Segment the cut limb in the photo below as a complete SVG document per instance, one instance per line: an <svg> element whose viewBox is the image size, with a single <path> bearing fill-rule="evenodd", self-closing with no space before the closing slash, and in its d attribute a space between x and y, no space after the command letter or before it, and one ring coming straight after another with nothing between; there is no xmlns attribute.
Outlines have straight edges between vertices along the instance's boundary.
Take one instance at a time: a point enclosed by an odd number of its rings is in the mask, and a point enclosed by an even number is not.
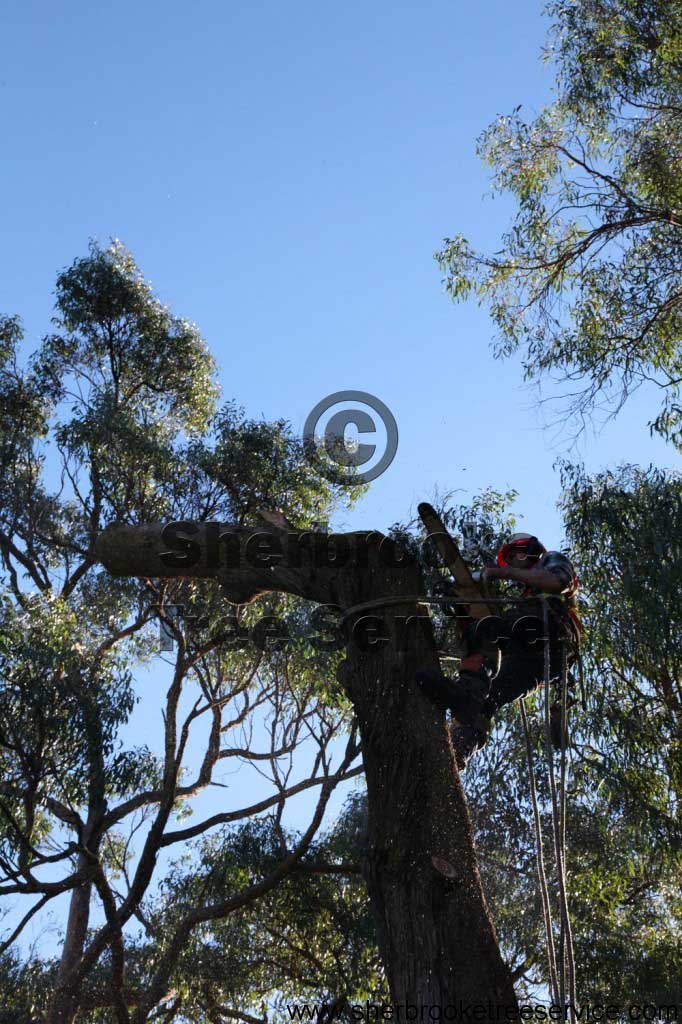
<svg viewBox="0 0 682 1024"><path fill-rule="evenodd" d="M272 526L283 529L296 529L292 525L280 510L259 510L258 515L264 522Z"/></svg>
<svg viewBox="0 0 682 1024"><path fill-rule="evenodd" d="M475 581L455 542L436 511L429 503L419 503L418 513L441 558L452 575L455 581L458 603L467 606L468 615L475 619L482 619L494 614L492 608L483 601L483 590Z"/></svg>

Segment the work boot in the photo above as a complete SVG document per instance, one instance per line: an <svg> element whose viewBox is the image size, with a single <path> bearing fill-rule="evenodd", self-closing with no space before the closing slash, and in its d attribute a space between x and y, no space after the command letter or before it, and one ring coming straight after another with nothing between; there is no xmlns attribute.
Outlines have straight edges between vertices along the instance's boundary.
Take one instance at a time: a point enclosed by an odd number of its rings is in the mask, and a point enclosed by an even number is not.
<svg viewBox="0 0 682 1024"><path fill-rule="evenodd" d="M456 680L450 679L439 670L425 669L416 673L416 680L424 692L443 713L447 710L451 710L459 725L468 726L487 737L490 725L490 716L488 712L486 699L489 687L489 678L484 671L478 672L462 671Z"/></svg>
<svg viewBox="0 0 682 1024"><path fill-rule="evenodd" d="M443 674L439 669L425 669L417 672L415 677L418 684L426 696L444 713L451 707L451 702L456 699L455 685L451 679Z"/></svg>
<svg viewBox="0 0 682 1024"><path fill-rule="evenodd" d="M488 719L488 726L485 732L471 726L461 724L457 719L453 718L450 723L449 730L458 769L461 773L465 770L472 755L484 745L490 733L490 720Z"/></svg>

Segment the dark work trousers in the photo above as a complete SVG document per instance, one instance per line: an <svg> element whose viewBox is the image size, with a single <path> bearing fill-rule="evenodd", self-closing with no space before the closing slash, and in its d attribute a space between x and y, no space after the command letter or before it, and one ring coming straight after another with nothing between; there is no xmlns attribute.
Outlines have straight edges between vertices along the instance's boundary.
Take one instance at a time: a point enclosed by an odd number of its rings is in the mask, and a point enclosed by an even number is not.
<svg viewBox="0 0 682 1024"><path fill-rule="evenodd" d="M498 709L531 692L544 682L545 674L545 640L538 639L531 643L512 637L502 652L501 667L490 685L484 707L486 714L493 715ZM565 647L568 665L573 659L573 647L569 631L565 625L552 617L549 630L550 682L558 688L561 679L563 652ZM510 627L513 622L513 617L509 618Z"/></svg>
<svg viewBox="0 0 682 1024"><path fill-rule="evenodd" d="M464 770L471 755L485 743L490 729L490 721L498 710L533 691L545 681L545 641L541 638L532 643L513 633L512 628L519 615L515 614L504 618L506 629L500 633L508 638L502 652L499 670L495 675L493 665L497 659L479 653L480 663L475 667L477 650L481 653L481 647L474 642L475 633L474 624L465 633L465 644L469 654L463 661L458 678L450 682L442 678L451 693L444 698L455 714L455 727L450 731L459 769ZM564 648L568 667L575 658L574 632L565 619L551 618L549 631L550 683L555 689L555 697L559 697ZM542 636L542 629L538 628L535 635ZM431 680L432 688L437 680Z"/></svg>
<svg viewBox="0 0 682 1024"><path fill-rule="evenodd" d="M503 653L500 670L491 683L485 706L486 713L492 715L500 708L531 692L544 682L545 674L545 662L543 649L538 653L525 649L512 641L508 650ZM562 661L561 640L550 641L550 681L558 684L561 674Z"/></svg>

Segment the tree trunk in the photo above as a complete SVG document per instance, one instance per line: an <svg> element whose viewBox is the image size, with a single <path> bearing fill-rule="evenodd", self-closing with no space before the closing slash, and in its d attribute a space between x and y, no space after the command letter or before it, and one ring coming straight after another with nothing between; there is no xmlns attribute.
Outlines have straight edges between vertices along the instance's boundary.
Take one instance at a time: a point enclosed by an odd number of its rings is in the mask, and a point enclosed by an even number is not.
<svg viewBox="0 0 682 1024"><path fill-rule="evenodd" d="M474 848L472 828L444 717L421 693L414 680L417 668L438 665L431 626L424 605L419 619L416 595L424 594L420 573L414 568L391 573L375 565L372 572L338 580L342 606L360 605L383 593L394 600L405 594L406 603L363 612L365 616L378 615L376 634L383 632L388 639L377 641L376 654L361 650L366 631L359 620L339 676L354 704L360 728L368 794L369 844L365 875L376 921L379 947L394 1004L434 1007L433 1016L411 1018L421 1021L447 1017L446 1006L475 1003L494 1007L517 1006L511 975L501 956L482 888ZM432 857L442 858L453 868L451 879L434 868Z"/></svg>

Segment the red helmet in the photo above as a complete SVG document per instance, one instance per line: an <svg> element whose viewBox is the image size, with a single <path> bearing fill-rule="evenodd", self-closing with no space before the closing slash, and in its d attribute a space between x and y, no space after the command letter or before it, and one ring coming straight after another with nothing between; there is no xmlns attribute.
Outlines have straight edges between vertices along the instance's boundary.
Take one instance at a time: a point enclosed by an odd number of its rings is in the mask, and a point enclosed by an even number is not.
<svg viewBox="0 0 682 1024"><path fill-rule="evenodd" d="M542 555L546 553L546 549L538 539L538 538L532 535L524 533L517 533L512 536L507 543L500 548L497 555L497 563L501 566L507 566L507 555L512 550L518 550L524 552L527 559L532 560L534 564Z"/></svg>

